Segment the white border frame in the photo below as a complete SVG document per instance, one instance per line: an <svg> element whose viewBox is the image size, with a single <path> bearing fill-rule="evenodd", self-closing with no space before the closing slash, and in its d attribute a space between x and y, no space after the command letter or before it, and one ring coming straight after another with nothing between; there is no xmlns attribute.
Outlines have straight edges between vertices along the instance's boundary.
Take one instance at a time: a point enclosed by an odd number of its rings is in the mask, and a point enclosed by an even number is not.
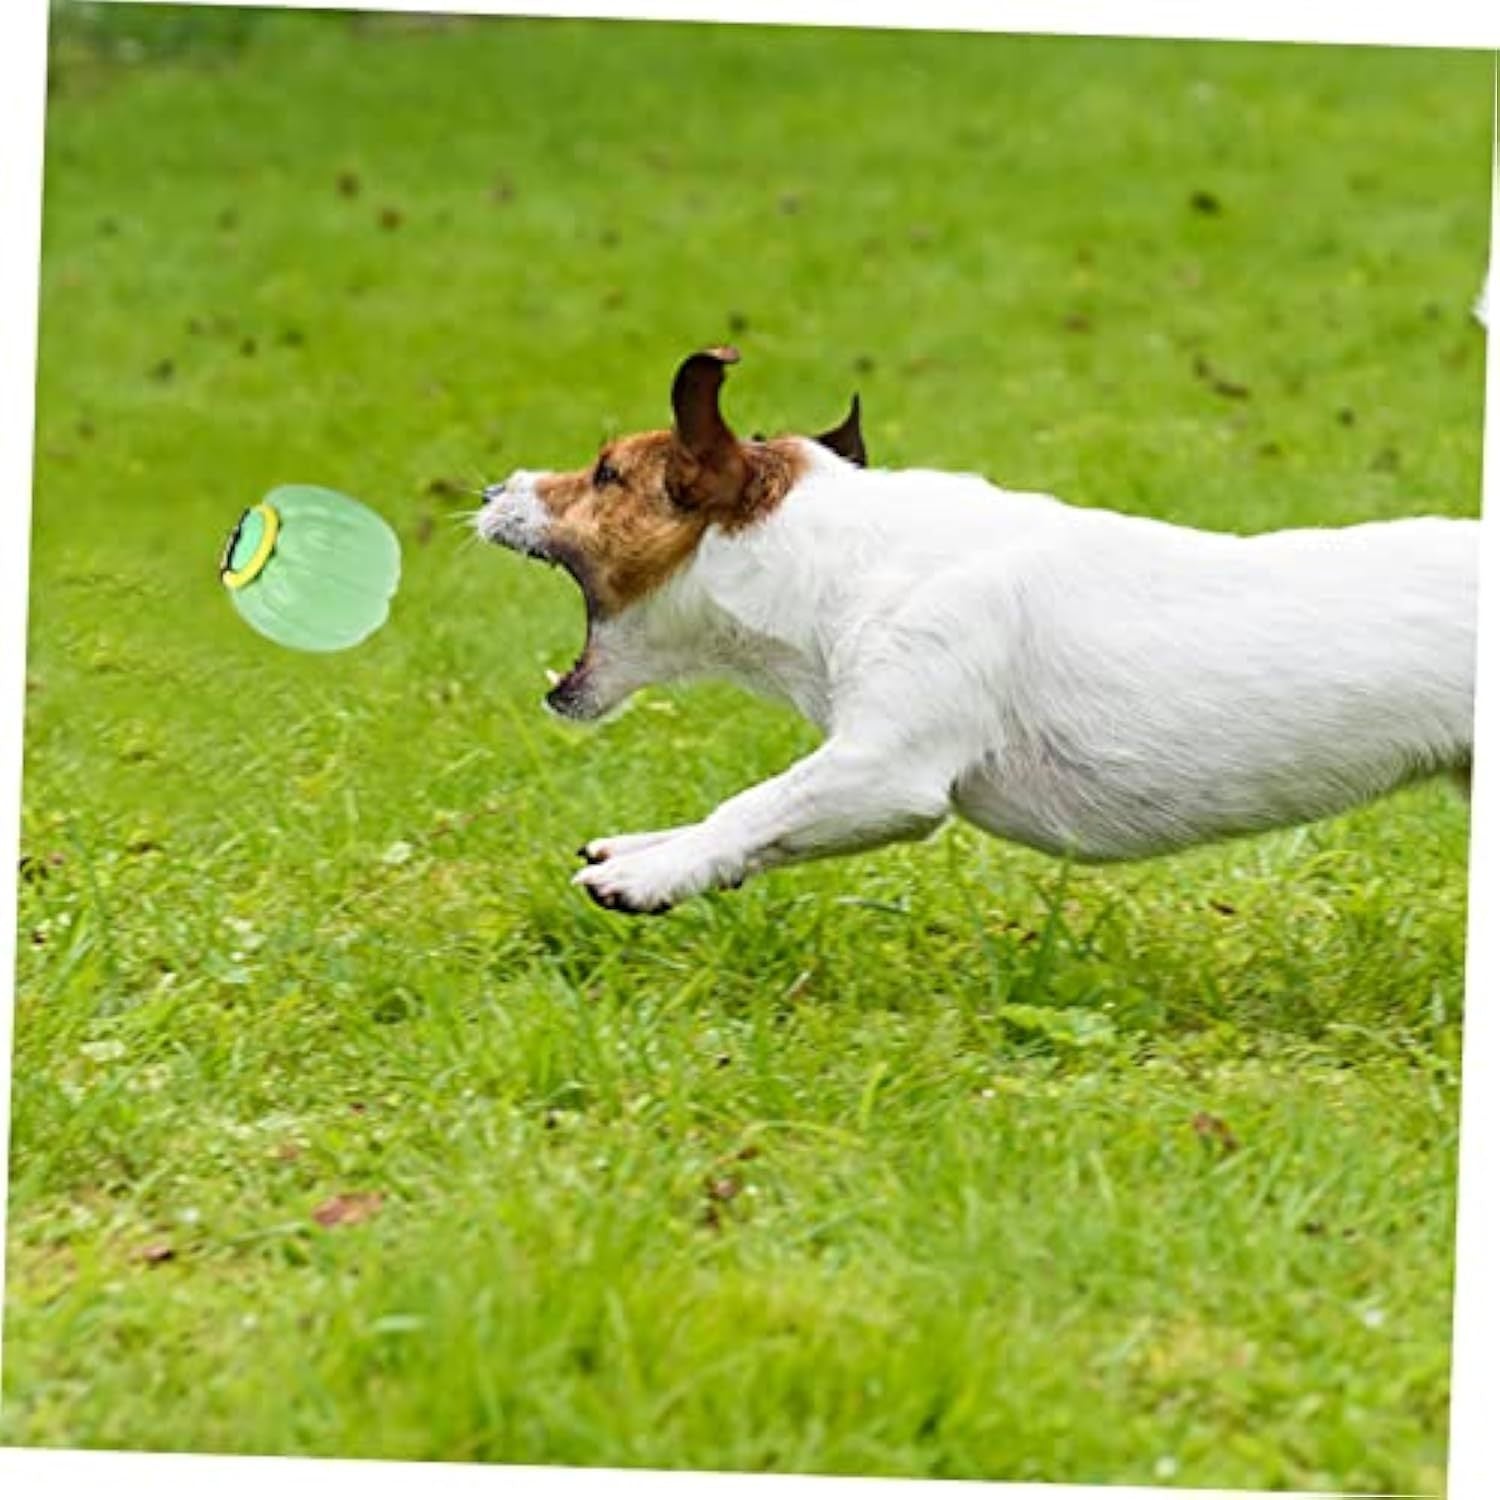
<svg viewBox="0 0 1500 1500"><path fill-rule="evenodd" d="M1500 20L1482 15L1483 0L1424 0L1423 4L1377 14L1375 7L1345 0L1161 0L903 0L657 0L538 0L511 4L499 0L274 0L185 0L200 5L292 9L339 9L439 14L482 14L748 23L782 25L1076 35L1485 48L1500 46ZM184 0L135 0L139 3L173 4Z"/></svg>
<svg viewBox="0 0 1500 1500"><path fill-rule="evenodd" d="M1452 1500L1487 1500L1500 1480L1500 1445L1492 1415L1500 1382L1500 1294L1490 1272L1500 1240L1500 1090L1480 1084L1500 1077L1500 923L1485 920L1500 895L1500 759L1500 669L1500 359L1488 361L1481 648L1474 811L1466 1016L1449 1494ZM466 0L387 0L338 6L335 0L281 0L281 8L545 15L1036 33L1480 48L1500 48L1500 14L1473 0L1432 0L1396 11L1345 0L1219 0L1211 7L1186 0L872 0L701 0L697 3L540 0L519 4ZM0 1475L9 1493L28 1498L60 1484L104 1488L126 1500L197 1500L211 1487L225 1500L261 1495L270 1486L290 1499L356 1492L364 1500L397 1500L419 1487L446 1500L501 1494L549 1499L562 1495L741 1497L948 1496L973 1490L1026 1500L1225 1494L1229 1492L727 1475L310 1460L0 1449ZM7 105L0 141L0 362L0 481L9 511L9 545L0 552L0 844L8 861L18 846L33 435L47 0L0 0L0 97ZM16 903L15 882L0 877L0 1175L7 1163ZM1499 203L1491 243L1500 241Z"/></svg>

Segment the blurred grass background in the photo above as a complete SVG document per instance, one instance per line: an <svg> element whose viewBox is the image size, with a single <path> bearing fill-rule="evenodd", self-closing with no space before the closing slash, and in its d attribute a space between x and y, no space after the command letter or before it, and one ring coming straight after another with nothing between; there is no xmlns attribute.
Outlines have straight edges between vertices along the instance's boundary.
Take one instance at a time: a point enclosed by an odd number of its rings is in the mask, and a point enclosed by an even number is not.
<svg viewBox="0 0 1500 1500"><path fill-rule="evenodd" d="M689 818L808 747L806 726L723 687L648 693L630 715L584 738L541 716L542 668L577 648L582 613L566 579L462 545L452 518L483 478L584 459L603 435L663 422L670 371L686 350L730 337L745 351L725 404L743 430L816 429L861 388L873 460L981 470L1001 483L1232 530L1478 509L1484 341L1467 316L1486 247L1492 66L1478 53L63 5L54 12L47 153L2 1438L11 1443L1438 1493L1444 1469L1467 812L1443 787L1421 787L1336 822L1149 864L1078 872L955 826L930 844L782 874L647 925L607 917L567 888L584 837ZM403 534L407 572L391 625L347 659L300 659L249 635L222 598L213 562L238 511L284 480L330 483L376 504Z"/></svg>

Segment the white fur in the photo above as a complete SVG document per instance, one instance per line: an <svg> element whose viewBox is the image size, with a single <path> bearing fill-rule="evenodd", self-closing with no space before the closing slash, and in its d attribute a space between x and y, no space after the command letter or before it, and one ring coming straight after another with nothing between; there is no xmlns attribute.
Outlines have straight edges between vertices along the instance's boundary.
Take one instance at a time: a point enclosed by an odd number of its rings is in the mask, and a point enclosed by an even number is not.
<svg viewBox="0 0 1500 1500"><path fill-rule="evenodd" d="M578 879L605 905L649 911L784 863L926 835L951 812L1003 837L1086 860L1130 859L1336 813L1432 771L1464 768L1471 758L1478 523L1431 517L1241 538L996 489L979 477L856 469L809 442L806 475L767 519L734 535L711 529L688 565L653 595L595 630L591 656L601 710L647 682L719 674L790 703L826 732L826 744L785 773L728 801L697 825L596 842ZM504 493L529 516L530 475L510 479Z"/></svg>
<svg viewBox="0 0 1500 1500"><path fill-rule="evenodd" d="M476 516L477 530L484 539L528 555L538 555L545 540L549 520L548 513L535 493L535 480L543 476L525 471L515 471L502 487L493 487L485 491L486 500L499 495L502 489L506 492L506 504L488 503Z"/></svg>

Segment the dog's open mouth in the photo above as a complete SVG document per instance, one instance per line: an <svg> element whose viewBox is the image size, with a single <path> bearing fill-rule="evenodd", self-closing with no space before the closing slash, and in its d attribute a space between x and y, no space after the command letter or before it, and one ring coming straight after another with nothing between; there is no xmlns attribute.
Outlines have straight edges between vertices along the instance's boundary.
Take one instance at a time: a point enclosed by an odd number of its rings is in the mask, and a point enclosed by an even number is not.
<svg viewBox="0 0 1500 1500"><path fill-rule="evenodd" d="M545 669L549 688L544 701L549 710L562 717L582 721L597 716L591 681L591 672L596 610L589 587L575 566L567 559L535 547L524 549L524 555L567 573L577 585L583 598L585 617L585 636L583 645L571 666L562 674L552 668Z"/></svg>
<svg viewBox="0 0 1500 1500"><path fill-rule="evenodd" d="M593 640L593 620L590 612L584 646L571 667L562 675L550 668L547 672L549 688L544 700L548 709L564 718L578 720L590 719L597 716L590 676L590 656Z"/></svg>
<svg viewBox="0 0 1500 1500"><path fill-rule="evenodd" d="M501 528L491 528L481 524L480 532L486 541L566 572L578 586L585 607L585 636L584 643L571 667L563 674L549 668L546 674L550 686L544 700L548 709L561 717L573 720L587 720L597 717L599 713L591 678L595 622L598 614L592 590L580 569L571 559L531 540L521 541L512 538Z"/></svg>
<svg viewBox="0 0 1500 1500"><path fill-rule="evenodd" d="M571 666L562 674L549 667L546 672L549 688L544 701L550 711L567 719L584 720L596 717L598 713L591 679L597 611L591 590L581 572L569 559L548 551L530 550L528 555L568 574L578 587L584 603L585 623L584 643Z"/></svg>

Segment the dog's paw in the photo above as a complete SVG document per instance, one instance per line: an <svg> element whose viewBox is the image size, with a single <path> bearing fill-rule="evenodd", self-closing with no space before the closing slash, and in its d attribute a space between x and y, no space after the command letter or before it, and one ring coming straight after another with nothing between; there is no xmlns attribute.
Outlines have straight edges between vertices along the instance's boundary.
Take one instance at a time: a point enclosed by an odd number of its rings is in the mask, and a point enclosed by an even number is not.
<svg viewBox="0 0 1500 1500"><path fill-rule="evenodd" d="M590 865L596 865L615 858L639 852L665 842L676 835L680 829L665 830L612 836L591 840L576 851L578 858Z"/></svg>
<svg viewBox="0 0 1500 1500"><path fill-rule="evenodd" d="M632 915L659 915L671 909L673 898L670 886L652 866L639 855L632 857L623 855L598 858L576 874L572 883L581 887L594 902L605 909Z"/></svg>

